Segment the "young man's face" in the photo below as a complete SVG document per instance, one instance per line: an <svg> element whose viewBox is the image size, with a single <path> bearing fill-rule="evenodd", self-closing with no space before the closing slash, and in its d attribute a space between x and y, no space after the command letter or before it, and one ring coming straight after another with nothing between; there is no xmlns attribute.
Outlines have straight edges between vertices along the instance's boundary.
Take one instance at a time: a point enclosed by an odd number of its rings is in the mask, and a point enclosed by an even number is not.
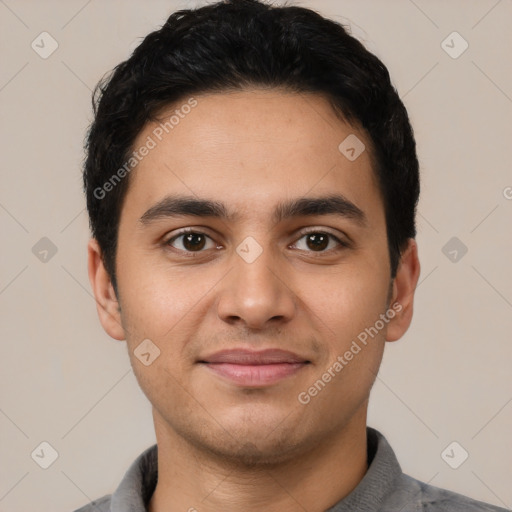
<svg viewBox="0 0 512 512"><path fill-rule="evenodd" d="M398 339L408 327L412 312L412 298L419 271L415 244L411 241L395 280L391 281L383 202L372 170L368 149L356 157L359 147L339 149L340 142L354 134L370 148L364 135L338 119L325 99L317 95L301 95L276 91L255 90L233 93L196 95L197 105L158 141L158 122L147 125L133 146L140 149L151 138L157 143L132 172L120 219L116 265L119 291L119 312L94 242L90 244L90 274L98 301L101 321L111 337L127 340L131 362L141 388L152 403L158 438L169 434L210 453L249 462L282 460L313 449L321 440L330 441L350 428L365 426L367 399L382 357L385 340ZM153 207L170 195L222 203L233 218L183 215L140 218ZM276 216L277 206L307 198L316 199L336 196L342 199L338 212ZM158 347L160 355L147 366L133 353L145 338ZM161 115L166 121L181 103ZM141 360L151 362L155 353L151 350ZM197 234L177 236L187 227Z"/></svg>

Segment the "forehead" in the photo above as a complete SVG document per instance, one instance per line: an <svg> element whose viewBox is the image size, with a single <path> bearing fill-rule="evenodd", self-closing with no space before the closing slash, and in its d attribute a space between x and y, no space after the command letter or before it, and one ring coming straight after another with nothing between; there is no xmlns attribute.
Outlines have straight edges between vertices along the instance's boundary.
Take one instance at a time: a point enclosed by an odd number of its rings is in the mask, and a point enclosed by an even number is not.
<svg viewBox="0 0 512 512"><path fill-rule="evenodd" d="M141 214L171 193L213 200L221 199L239 213L238 218L257 213L266 214L270 203L279 204L284 197L309 197L339 192L355 204L362 204L371 199L381 208L380 194L373 171L369 140L363 132L341 120L335 113L327 99L317 94L302 94L276 90L253 89L233 92L202 94L180 100L159 113L158 120L147 124L136 139L133 149L152 146L132 171L125 205ZM354 159L349 157L355 153L346 153L348 139L349 148L361 153Z"/></svg>

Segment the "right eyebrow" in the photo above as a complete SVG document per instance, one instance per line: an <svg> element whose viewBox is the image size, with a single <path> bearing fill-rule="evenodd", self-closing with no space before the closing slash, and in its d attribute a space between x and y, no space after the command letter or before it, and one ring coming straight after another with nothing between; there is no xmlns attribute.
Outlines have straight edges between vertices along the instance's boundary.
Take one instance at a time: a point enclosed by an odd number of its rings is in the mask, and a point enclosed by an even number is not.
<svg viewBox="0 0 512 512"><path fill-rule="evenodd" d="M147 225L157 220L179 216L211 217L220 218L227 220L233 220L237 216L228 213L227 209L224 204L214 201L197 199L193 197L183 196L167 196L151 207L141 216L139 220L143 225Z"/></svg>

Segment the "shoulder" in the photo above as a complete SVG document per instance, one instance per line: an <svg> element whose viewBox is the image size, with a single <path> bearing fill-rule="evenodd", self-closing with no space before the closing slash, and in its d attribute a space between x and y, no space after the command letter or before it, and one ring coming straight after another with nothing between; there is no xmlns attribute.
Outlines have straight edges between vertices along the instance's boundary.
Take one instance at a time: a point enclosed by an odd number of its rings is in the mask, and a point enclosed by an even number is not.
<svg viewBox="0 0 512 512"><path fill-rule="evenodd" d="M111 494L104 496L101 498L94 500L88 504L74 511L75 512L110 512Z"/></svg>
<svg viewBox="0 0 512 512"><path fill-rule="evenodd" d="M398 480L396 489L388 497L381 510L383 512L390 512L395 510L395 506L400 505L402 512L411 512L420 510L424 512L509 512L508 509L503 508L470 498L461 494L425 483L409 476L403 473Z"/></svg>

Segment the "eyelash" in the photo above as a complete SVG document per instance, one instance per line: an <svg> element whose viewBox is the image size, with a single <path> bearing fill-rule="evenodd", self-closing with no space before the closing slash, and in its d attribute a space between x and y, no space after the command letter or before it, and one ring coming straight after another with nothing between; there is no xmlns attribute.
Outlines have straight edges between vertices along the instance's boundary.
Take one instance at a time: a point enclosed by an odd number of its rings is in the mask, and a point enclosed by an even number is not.
<svg viewBox="0 0 512 512"><path fill-rule="evenodd" d="M319 229L311 229L306 231L302 231L297 241L310 234L321 234L326 235L335 240L339 245L339 247L332 249L317 252L313 251L305 251L316 256L320 256L334 252L336 252L344 248L349 248L350 244L341 240L336 236L330 232ZM189 257L197 257L206 250L194 251L186 251L172 247L170 244L182 236L189 234L195 234L204 236L212 240L210 236L203 232L195 230L191 228L186 228L163 242L164 246L169 248L174 251L185 254Z"/></svg>

